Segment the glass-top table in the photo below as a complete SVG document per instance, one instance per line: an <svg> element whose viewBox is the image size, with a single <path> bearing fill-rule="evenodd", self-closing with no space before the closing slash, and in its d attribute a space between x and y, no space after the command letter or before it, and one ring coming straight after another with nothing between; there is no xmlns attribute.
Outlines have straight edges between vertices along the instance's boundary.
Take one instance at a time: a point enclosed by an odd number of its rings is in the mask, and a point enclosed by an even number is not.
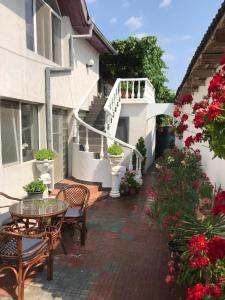
<svg viewBox="0 0 225 300"><path fill-rule="evenodd" d="M15 204L10 207L9 211L12 216L13 219L18 218L33 219L37 219L48 218L60 215L65 213L68 208L68 204L67 202L56 199L49 198L47 199L28 199Z"/></svg>

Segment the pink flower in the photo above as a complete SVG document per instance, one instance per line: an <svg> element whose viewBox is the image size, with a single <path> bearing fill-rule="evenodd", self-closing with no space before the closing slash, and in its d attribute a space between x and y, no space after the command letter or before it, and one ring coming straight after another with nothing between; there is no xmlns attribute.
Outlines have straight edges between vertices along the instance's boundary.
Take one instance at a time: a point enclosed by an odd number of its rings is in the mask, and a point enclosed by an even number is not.
<svg viewBox="0 0 225 300"><path fill-rule="evenodd" d="M172 285L174 282L174 275L172 275L168 274L165 279L165 283L169 285Z"/></svg>

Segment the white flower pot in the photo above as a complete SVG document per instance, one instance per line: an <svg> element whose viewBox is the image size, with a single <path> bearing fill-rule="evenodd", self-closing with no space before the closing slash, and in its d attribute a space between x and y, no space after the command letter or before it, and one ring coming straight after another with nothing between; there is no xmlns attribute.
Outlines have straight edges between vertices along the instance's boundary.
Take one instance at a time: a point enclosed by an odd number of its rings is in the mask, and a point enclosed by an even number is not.
<svg viewBox="0 0 225 300"><path fill-rule="evenodd" d="M53 164L54 160L46 160L48 159L41 161L36 160L36 165L41 174L43 174L47 173L53 168Z"/></svg>
<svg viewBox="0 0 225 300"><path fill-rule="evenodd" d="M123 153L120 155L114 155L108 154L108 158L111 169L112 180L111 187L110 196L114 198L120 197L120 193L119 191L121 174L122 170L121 163L123 159L124 155Z"/></svg>
<svg viewBox="0 0 225 300"><path fill-rule="evenodd" d="M108 159L111 166L111 167L118 166L120 165L123 159L124 155L124 153L120 154L122 155L114 155L108 154Z"/></svg>

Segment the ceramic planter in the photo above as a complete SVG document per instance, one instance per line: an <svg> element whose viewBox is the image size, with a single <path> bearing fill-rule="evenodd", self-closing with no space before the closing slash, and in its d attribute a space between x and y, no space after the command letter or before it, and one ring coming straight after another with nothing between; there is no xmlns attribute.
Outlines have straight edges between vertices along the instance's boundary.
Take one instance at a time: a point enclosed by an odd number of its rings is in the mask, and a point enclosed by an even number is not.
<svg viewBox="0 0 225 300"><path fill-rule="evenodd" d="M54 160L46 160L48 159L41 161L36 160L36 165L41 174L43 174L47 173L53 168L53 164Z"/></svg>
<svg viewBox="0 0 225 300"><path fill-rule="evenodd" d="M34 193L27 192L27 198L30 199L43 199L43 192L32 192Z"/></svg>
<svg viewBox="0 0 225 300"><path fill-rule="evenodd" d="M119 166L121 163L123 159L124 155L123 153L120 155L114 155L108 154L108 159L111 166L112 167Z"/></svg>

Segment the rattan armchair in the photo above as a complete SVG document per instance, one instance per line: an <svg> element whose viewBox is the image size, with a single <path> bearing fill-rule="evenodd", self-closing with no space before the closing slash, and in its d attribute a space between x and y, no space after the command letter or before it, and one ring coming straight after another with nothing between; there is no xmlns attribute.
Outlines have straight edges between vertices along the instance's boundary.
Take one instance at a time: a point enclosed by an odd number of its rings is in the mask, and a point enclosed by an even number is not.
<svg viewBox="0 0 225 300"><path fill-rule="evenodd" d="M0 230L0 262L1 260L0 273L1 273L5 270L11 270L15 275L18 287L18 300L24 300L24 283L28 273L35 266L41 265L47 261L47 279L50 280L52 279L53 269L53 264L52 251L50 237L46 232L35 234L35 228L21 228L15 224L10 226L3 226Z"/></svg>
<svg viewBox="0 0 225 300"><path fill-rule="evenodd" d="M6 225L12 223L13 221L10 213L8 212L3 212L5 213L0 214L0 226ZM19 202L17 201L22 201L21 199L12 197L2 192L0 192L0 196L10 200L16 201ZM11 205L6 205L4 206L0 206L0 209L7 208L11 207L9 206Z"/></svg>
<svg viewBox="0 0 225 300"><path fill-rule="evenodd" d="M86 210L90 196L90 192L88 188L82 185L76 184L69 186L59 191L57 195L56 194L56 198L66 201L69 205L69 207L65 215L64 220L63 222L69 224L73 225L74 233L77 227L78 228L80 232L80 241L81 245L85 245L86 238L87 234L86 219Z"/></svg>

